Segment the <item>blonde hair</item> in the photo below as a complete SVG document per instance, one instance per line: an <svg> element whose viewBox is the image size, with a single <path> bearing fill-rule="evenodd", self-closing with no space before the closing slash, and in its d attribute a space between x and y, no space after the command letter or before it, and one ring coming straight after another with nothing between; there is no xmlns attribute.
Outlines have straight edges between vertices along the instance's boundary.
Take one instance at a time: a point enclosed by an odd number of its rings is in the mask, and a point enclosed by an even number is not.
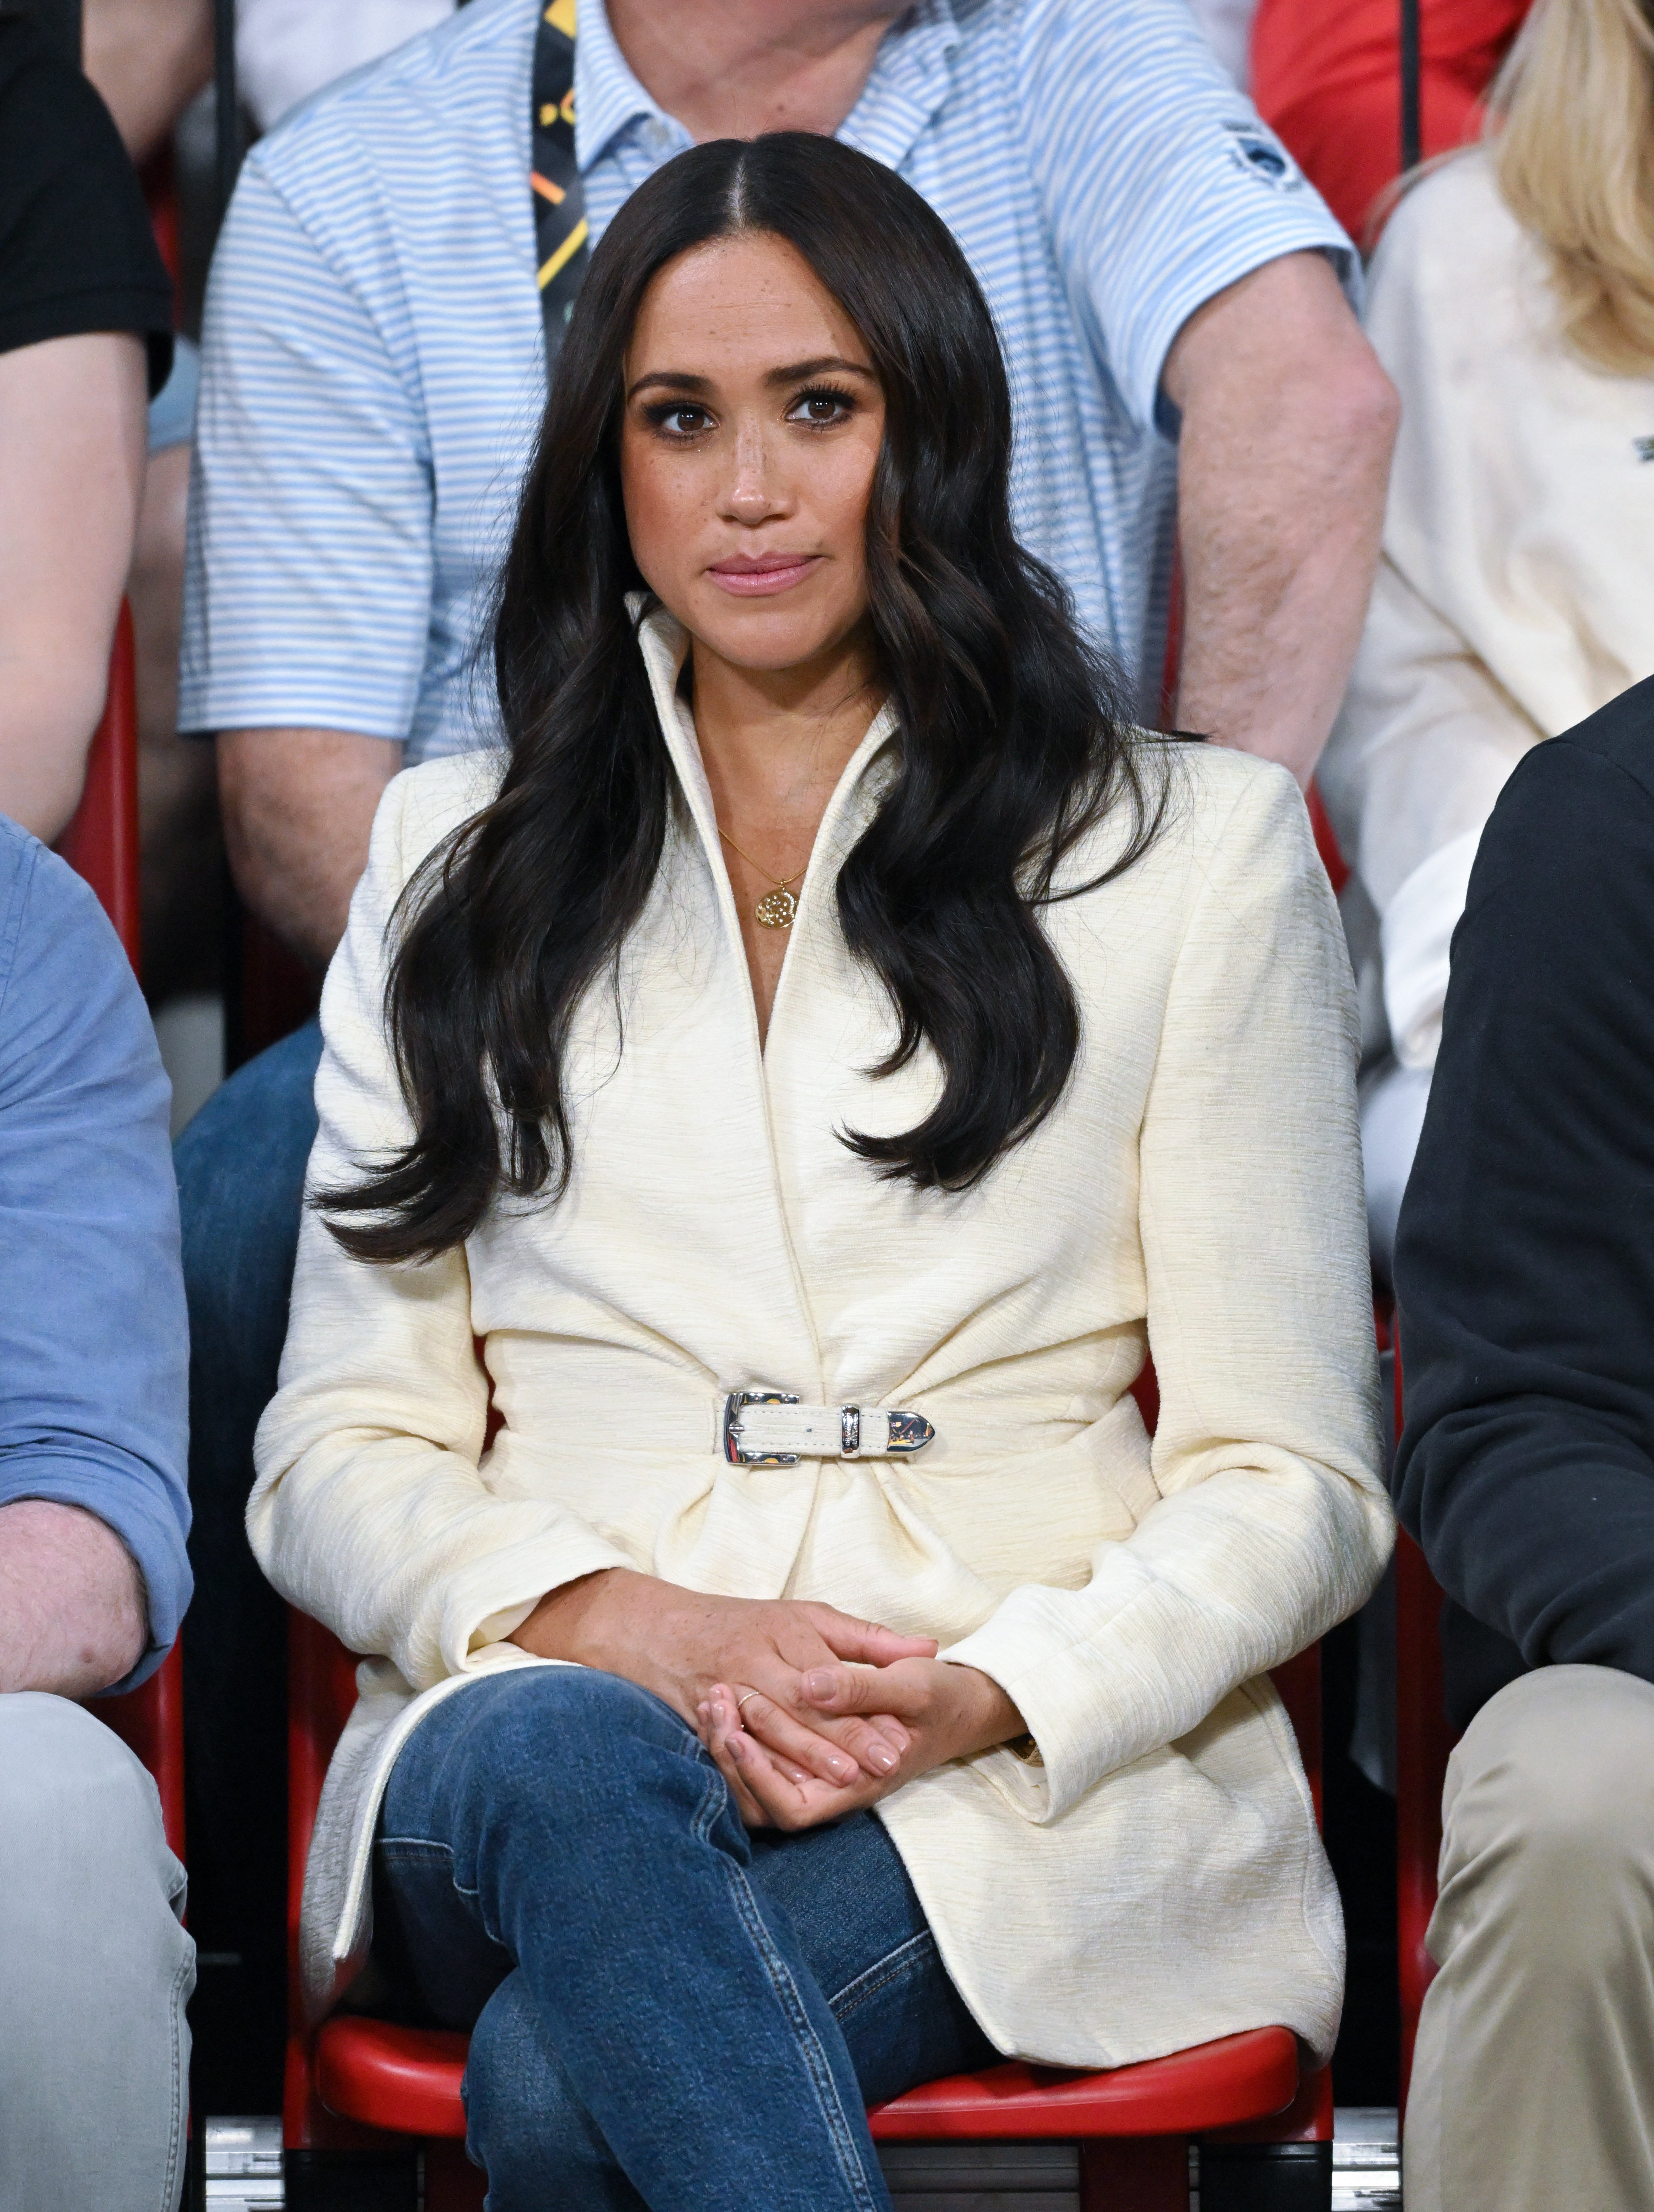
<svg viewBox="0 0 1654 2212"><path fill-rule="evenodd" d="M1488 94L1489 131L1499 185L1513 216L1548 252L1566 340L1589 362L1618 374L1654 374L1654 23L1641 0L1538 0Z"/></svg>

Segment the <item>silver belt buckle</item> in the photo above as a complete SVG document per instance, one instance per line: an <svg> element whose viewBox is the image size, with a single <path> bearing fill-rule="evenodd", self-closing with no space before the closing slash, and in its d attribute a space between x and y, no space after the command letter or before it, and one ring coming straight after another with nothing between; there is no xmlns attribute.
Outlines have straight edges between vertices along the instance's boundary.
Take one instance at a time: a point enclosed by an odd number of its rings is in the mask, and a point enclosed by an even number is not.
<svg viewBox="0 0 1654 2212"><path fill-rule="evenodd" d="M731 1392L725 1398L721 1427L722 1454L730 1464L754 1467L794 1467L803 1456L856 1459L862 1455L866 1425L864 1410L854 1403L831 1407L803 1406L800 1395L769 1388L754 1388ZM781 1441L795 1432L805 1448L800 1451L766 1449L743 1441L745 1409L752 1407L803 1407L797 1424L781 1423ZM878 1449L880 1456L904 1456L922 1449L934 1438L935 1430L924 1416L900 1409L880 1409L874 1415L885 1423L885 1441ZM836 1455L826 1438L836 1435ZM769 1425L772 1439L776 1436L774 1423Z"/></svg>
<svg viewBox="0 0 1654 2212"><path fill-rule="evenodd" d="M924 1416L909 1412L891 1410L887 1416L889 1429L888 1454L902 1455L920 1451L934 1438L934 1427Z"/></svg>
<svg viewBox="0 0 1654 2212"><path fill-rule="evenodd" d="M768 1453L745 1448L739 1440L739 1419L745 1407L755 1404L800 1404L800 1395L766 1389L733 1391L726 1397L722 1425L723 1456L731 1464L762 1467L790 1467L798 1465L800 1455L794 1453Z"/></svg>

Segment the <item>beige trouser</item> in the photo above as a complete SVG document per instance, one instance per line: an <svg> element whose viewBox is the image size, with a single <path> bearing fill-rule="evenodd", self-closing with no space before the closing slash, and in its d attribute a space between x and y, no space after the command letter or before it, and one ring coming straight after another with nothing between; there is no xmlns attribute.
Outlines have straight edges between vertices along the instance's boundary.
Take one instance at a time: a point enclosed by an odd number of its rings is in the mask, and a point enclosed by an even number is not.
<svg viewBox="0 0 1654 2212"><path fill-rule="evenodd" d="M1440 1969L1423 2006L1404 2135L1406 2212L1654 2212L1654 1686L1613 1669L1570 1665L1539 1669L1504 1689L1478 1714L1450 1759L1445 1783L1440 1898L1426 1939Z"/></svg>

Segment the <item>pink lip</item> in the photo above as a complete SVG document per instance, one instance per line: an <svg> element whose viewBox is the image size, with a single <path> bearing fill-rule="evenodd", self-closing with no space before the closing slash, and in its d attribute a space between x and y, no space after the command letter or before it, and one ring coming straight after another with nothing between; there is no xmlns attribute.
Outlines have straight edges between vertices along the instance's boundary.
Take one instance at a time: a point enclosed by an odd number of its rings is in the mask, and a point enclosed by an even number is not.
<svg viewBox="0 0 1654 2212"><path fill-rule="evenodd" d="M814 568L822 556L812 555L773 554L752 556L736 556L710 568L707 572L721 587L738 596L772 595L790 588Z"/></svg>

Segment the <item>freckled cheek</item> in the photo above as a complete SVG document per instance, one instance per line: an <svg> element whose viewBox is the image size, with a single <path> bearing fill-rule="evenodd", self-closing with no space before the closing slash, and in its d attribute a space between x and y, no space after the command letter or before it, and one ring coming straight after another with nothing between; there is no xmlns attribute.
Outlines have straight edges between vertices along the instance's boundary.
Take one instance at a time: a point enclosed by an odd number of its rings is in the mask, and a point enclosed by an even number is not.
<svg viewBox="0 0 1654 2212"><path fill-rule="evenodd" d="M835 466L824 473L817 487L818 518L840 558L848 563L865 544L866 526L876 458L857 451L835 457Z"/></svg>
<svg viewBox="0 0 1654 2212"><path fill-rule="evenodd" d="M664 465L655 455L632 458L623 453L622 483L625 514L634 557L648 581L664 599L674 597L673 585L696 570L690 556L709 515L708 487L696 483L696 471L684 466L683 457L671 456L671 465Z"/></svg>

